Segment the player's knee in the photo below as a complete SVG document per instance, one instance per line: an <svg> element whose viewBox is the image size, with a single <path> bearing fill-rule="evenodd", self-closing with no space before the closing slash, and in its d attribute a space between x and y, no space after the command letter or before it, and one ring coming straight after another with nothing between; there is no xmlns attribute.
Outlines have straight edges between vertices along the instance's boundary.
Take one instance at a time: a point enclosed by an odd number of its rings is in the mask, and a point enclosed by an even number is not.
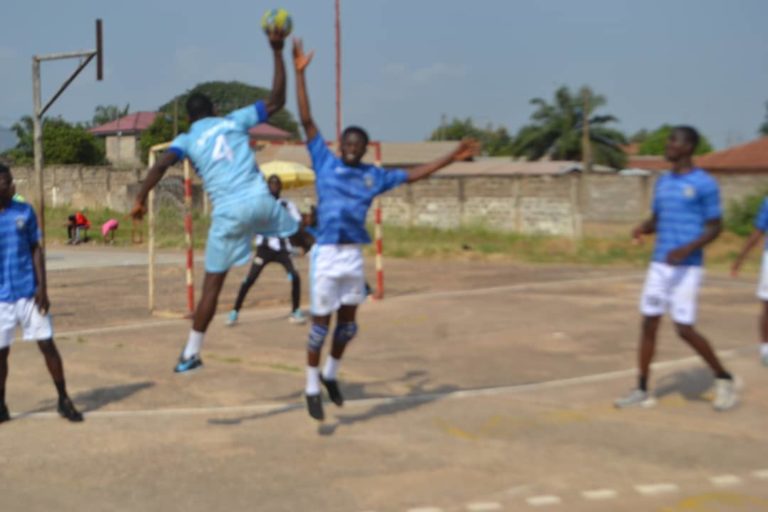
<svg viewBox="0 0 768 512"><path fill-rule="evenodd" d="M675 330L679 337L687 341L692 338L695 332L693 326L685 324L675 323Z"/></svg>
<svg viewBox="0 0 768 512"><path fill-rule="evenodd" d="M56 348L54 343L52 339L48 339L46 340L40 340L37 344L40 351L46 356L50 355L54 355L56 352Z"/></svg>
<svg viewBox="0 0 768 512"><path fill-rule="evenodd" d="M345 345L351 341L356 335L358 331L357 323L353 322L344 323L338 324L334 332L334 336L333 340L334 344L339 345Z"/></svg>
<svg viewBox="0 0 768 512"><path fill-rule="evenodd" d="M320 352L325 342L329 329L327 325L321 325L313 323L310 329L309 337L308 342L308 347L309 351L314 352Z"/></svg>

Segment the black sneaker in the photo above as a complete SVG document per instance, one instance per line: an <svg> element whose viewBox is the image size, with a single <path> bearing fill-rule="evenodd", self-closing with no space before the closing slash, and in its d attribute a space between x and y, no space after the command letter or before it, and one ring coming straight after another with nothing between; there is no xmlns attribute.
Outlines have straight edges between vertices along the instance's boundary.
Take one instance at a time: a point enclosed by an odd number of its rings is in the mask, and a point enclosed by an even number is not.
<svg viewBox="0 0 768 512"><path fill-rule="evenodd" d="M0 423L3 423L11 420L11 417L8 410L6 405L2 404L1 406L0 404Z"/></svg>
<svg viewBox="0 0 768 512"><path fill-rule="evenodd" d="M324 421L324 414L321 394L311 395L305 395L306 401L309 415L313 418L319 421Z"/></svg>
<svg viewBox="0 0 768 512"><path fill-rule="evenodd" d="M58 413L64 418L71 422L83 422L83 415L77 410L72 402L69 398L59 400L58 406Z"/></svg>
<svg viewBox="0 0 768 512"><path fill-rule="evenodd" d="M330 400L339 407L343 406L344 400L339 388L338 384L338 380L324 379L321 374L320 380L326 389L329 395Z"/></svg>

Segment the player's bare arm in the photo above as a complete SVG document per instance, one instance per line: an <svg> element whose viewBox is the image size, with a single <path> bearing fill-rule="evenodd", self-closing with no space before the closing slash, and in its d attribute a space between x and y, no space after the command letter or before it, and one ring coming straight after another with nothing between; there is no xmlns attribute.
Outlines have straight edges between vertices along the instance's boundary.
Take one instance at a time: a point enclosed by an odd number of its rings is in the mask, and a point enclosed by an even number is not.
<svg viewBox="0 0 768 512"><path fill-rule="evenodd" d="M480 143L476 140L468 138L461 141L455 150L441 158L429 163L415 167L409 171L408 183L412 183L425 178L454 162L464 161L477 155L480 151Z"/></svg>
<svg viewBox="0 0 768 512"><path fill-rule="evenodd" d="M284 107L286 100L286 74L285 65L283 57L283 51L286 35L283 29L276 29L268 33L269 43L273 51L274 63L274 69L272 89L270 96L266 102L266 109L269 116L273 115L279 111Z"/></svg>
<svg viewBox="0 0 768 512"><path fill-rule="evenodd" d="M633 229L631 236L635 243L642 243L642 240L645 235L649 235L655 233L656 229L657 218L655 214L649 219L648 219Z"/></svg>
<svg viewBox="0 0 768 512"><path fill-rule="evenodd" d="M742 265L753 248L762 240L764 234L760 229L755 229L748 238L739 254L732 264L731 272L733 277L737 276Z"/></svg>
<svg viewBox="0 0 768 512"><path fill-rule="evenodd" d="M669 252L667 256L667 263L674 265L679 264L694 252L705 247L716 239L722 231L722 220L718 218L708 221L705 226L702 236L690 243Z"/></svg>
<svg viewBox="0 0 768 512"><path fill-rule="evenodd" d="M179 159L176 153L170 152L165 152L158 160L148 172L147 176L143 182L140 190L136 197L134 205L129 215L135 219L141 220L146 210L146 202L149 192L157 185L164 175L168 168L175 164Z"/></svg>
<svg viewBox="0 0 768 512"><path fill-rule="evenodd" d="M34 300L39 310L43 315L47 314L50 307L50 304L47 292L47 284L45 266L45 258L44 260L42 249L39 243L34 243L32 246L33 265L37 286L35 293Z"/></svg>
<svg viewBox="0 0 768 512"><path fill-rule="evenodd" d="M318 132L317 128L312 118L306 83L305 72L311 61L314 55L314 51L304 54L302 39L294 38L293 43L293 61L296 74L297 90L297 99L298 103L300 120L306 135L307 140L312 140L317 136Z"/></svg>

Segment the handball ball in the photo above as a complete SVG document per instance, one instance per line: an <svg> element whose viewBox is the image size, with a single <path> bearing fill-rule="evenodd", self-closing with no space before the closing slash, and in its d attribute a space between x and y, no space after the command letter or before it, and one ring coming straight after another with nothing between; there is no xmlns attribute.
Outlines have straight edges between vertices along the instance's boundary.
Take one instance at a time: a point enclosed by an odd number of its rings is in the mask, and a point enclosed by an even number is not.
<svg viewBox="0 0 768 512"><path fill-rule="evenodd" d="M284 31L286 36L290 34L292 29L292 19L288 12L284 9L280 8L281 9L271 9L266 11L262 18L261 22L263 30L267 33L271 32L276 29L280 29Z"/></svg>

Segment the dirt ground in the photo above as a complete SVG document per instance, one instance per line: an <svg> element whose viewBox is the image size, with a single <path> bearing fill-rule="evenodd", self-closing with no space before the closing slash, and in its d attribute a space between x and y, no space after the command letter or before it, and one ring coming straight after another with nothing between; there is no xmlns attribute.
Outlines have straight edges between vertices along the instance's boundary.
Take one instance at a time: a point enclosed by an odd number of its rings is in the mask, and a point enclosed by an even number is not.
<svg viewBox="0 0 768 512"><path fill-rule="evenodd" d="M768 372L757 359L753 280L710 275L701 298L700 326L720 350L729 367L745 381L742 406L725 414L711 410L711 376L665 324L653 384L660 403L655 409L615 411L611 400L633 386L641 273L633 270L438 261L387 260L387 298L362 306L359 338L354 341L340 373L348 402L340 409L326 404L327 421L319 425L307 416L302 406L303 356L307 329L287 322L289 284L279 267L268 268L247 299L240 325L227 329L223 321L246 269L237 269L229 279L203 351L204 369L191 375L176 376L171 371L189 329L188 320L146 314L146 273L140 252L72 249L50 250L50 284L57 335L75 402L87 412L84 424L68 424L53 414L54 392L35 346L18 342L14 347L7 393L14 420L0 427L0 510L232 511L479 511L505 510L632 511L768 511ZM183 255L168 252L159 271L159 310L184 310Z"/></svg>

